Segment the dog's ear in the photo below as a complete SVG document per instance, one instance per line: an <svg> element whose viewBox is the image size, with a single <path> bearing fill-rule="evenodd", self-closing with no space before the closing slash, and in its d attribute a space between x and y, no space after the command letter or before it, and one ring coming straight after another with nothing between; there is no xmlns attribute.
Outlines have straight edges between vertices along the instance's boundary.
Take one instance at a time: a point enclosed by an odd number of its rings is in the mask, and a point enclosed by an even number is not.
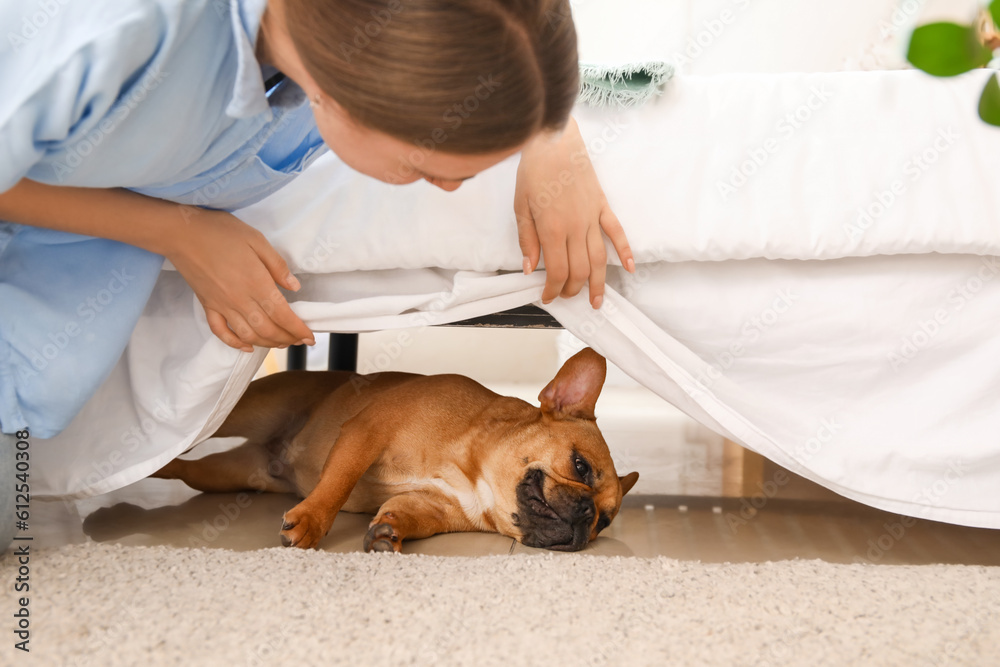
<svg viewBox="0 0 1000 667"><path fill-rule="evenodd" d="M569 359L558 372L556 376L541 392L538 397L542 411L557 418L566 417L574 417L595 420L594 410L606 376L606 359L589 348L585 348Z"/></svg>
<svg viewBox="0 0 1000 667"><path fill-rule="evenodd" d="M624 476L619 476L619 480L622 490L622 496L626 494L632 489L639 478L638 472L632 472Z"/></svg>

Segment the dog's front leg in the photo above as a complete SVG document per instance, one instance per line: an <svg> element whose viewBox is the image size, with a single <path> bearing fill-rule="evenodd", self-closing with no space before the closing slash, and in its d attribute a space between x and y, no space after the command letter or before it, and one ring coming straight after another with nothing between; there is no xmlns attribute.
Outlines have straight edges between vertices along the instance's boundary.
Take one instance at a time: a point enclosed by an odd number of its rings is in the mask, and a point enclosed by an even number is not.
<svg viewBox="0 0 1000 667"><path fill-rule="evenodd" d="M423 490L403 493L389 499L381 506L378 513L371 523L364 539L364 548L366 552L377 551L392 551L399 552L403 539L419 539L446 532L474 531L479 529L470 522L456 502L439 491L433 490Z"/></svg>
<svg viewBox="0 0 1000 667"><path fill-rule="evenodd" d="M316 547L322 537L328 533L338 512L347 500L358 481L383 452L388 441L388 434L377 423L369 421L363 413L342 424L339 436L329 452L317 484L304 500L284 514L280 536L283 545L306 549ZM322 438L326 429L323 424L310 424L310 433L305 439L305 446L309 448L311 438Z"/></svg>

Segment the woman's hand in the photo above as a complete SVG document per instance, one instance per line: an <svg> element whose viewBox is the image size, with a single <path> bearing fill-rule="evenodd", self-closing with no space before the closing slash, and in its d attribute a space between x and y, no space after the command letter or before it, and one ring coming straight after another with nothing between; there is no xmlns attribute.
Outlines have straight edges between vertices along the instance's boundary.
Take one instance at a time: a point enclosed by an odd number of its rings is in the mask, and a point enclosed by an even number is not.
<svg viewBox="0 0 1000 667"><path fill-rule="evenodd" d="M299 282L290 272L286 263L261 233L227 212L184 207L184 214L190 224L179 223L173 241L164 253L191 286L204 308L211 331L230 347L252 352L252 345L267 347L286 347L292 344L315 344L311 331L292 310L275 283L293 291L300 289Z"/></svg>
<svg viewBox="0 0 1000 667"><path fill-rule="evenodd" d="M607 233L625 269L634 273L634 259L622 226L608 204L575 121L572 117L561 133L539 135L523 149L518 169L514 206L526 275L537 267L542 252L547 276L542 296L543 303L549 303L557 296L570 297L578 294L584 283L589 281L589 297L593 308L599 308L603 300L607 258L602 232Z"/></svg>
<svg viewBox="0 0 1000 667"><path fill-rule="evenodd" d="M169 258L191 287L204 307L211 330L229 346L251 352L253 345L281 347L300 342L315 344L312 332L292 311L275 282L293 291L299 289L298 281L291 275L286 264L262 234L228 213L180 205L121 189L84 188L53 186L22 179L16 186L0 194L0 218L25 224L120 241Z"/></svg>

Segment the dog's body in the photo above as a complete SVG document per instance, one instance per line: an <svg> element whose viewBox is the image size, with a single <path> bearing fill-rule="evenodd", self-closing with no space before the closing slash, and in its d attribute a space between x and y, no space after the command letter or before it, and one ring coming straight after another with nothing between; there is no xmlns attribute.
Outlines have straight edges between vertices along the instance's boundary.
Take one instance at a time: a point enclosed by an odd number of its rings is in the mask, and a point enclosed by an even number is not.
<svg viewBox="0 0 1000 667"><path fill-rule="evenodd" d="M604 359L589 349L572 358L540 395L541 409L515 398L499 396L465 376L386 373L362 376L346 372L286 372L254 381L214 437L244 436L249 440L235 449L193 461L175 459L154 476L180 479L199 491L216 492L247 490L296 493L306 499L285 514L281 535L284 544L311 549L329 531L338 510L376 514L364 542L365 550L399 550L402 541L444 532L475 531L500 532L530 545L565 550L579 550L611 521L620 507L622 495L635 483L636 472L620 480L592 413L606 373Z"/></svg>

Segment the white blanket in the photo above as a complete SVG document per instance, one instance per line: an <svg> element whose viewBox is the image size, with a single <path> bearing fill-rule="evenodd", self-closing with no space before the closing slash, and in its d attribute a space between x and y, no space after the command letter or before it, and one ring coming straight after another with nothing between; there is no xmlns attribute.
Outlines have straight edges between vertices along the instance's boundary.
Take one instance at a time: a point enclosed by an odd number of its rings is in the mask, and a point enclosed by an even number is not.
<svg viewBox="0 0 1000 667"><path fill-rule="evenodd" d="M612 270L605 307L594 314L583 297L546 306L569 329L643 383L700 421L792 470L846 495L881 508L954 523L1000 527L1000 342L995 332L1000 308L998 198L989 183L1000 173L1000 133L975 118L975 103L986 73L939 81L911 71L678 78L658 102L626 113L580 110L579 117L603 184L630 237L640 265L635 276ZM449 195L422 184L397 189L354 174L330 155L289 187L239 215L264 231L304 280L294 308L314 330L360 331L453 321L538 300L544 275L519 276L520 259L511 209L514 160L497 166ZM215 430L238 398L265 354L231 351L211 336L198 303L178 275L166 271L117 371L64 434L35 448L35 493L85 495L105 492L142 478Z"/></svg>

